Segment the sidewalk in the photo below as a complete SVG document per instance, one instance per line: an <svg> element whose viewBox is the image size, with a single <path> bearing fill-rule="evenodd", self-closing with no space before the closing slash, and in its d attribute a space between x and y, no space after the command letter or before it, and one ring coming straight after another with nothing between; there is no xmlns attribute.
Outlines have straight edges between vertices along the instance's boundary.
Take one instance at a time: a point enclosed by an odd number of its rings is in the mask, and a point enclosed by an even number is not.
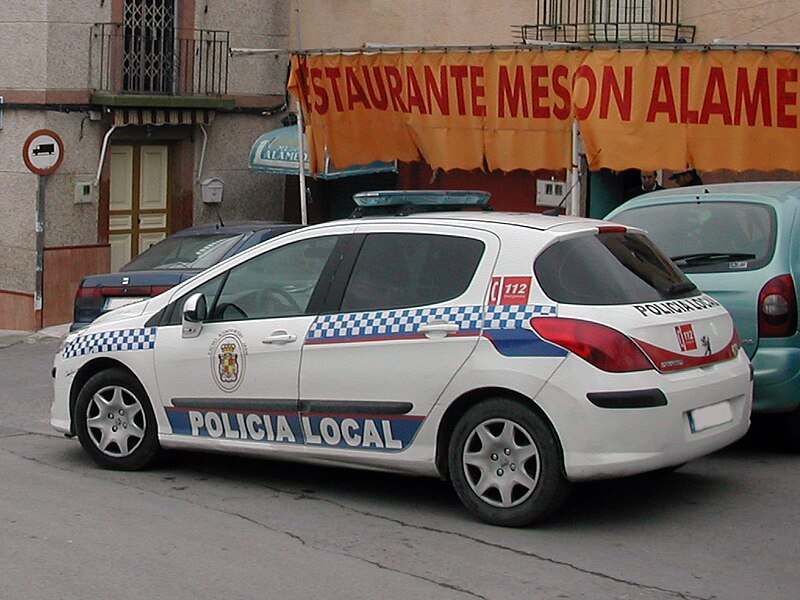
<svg viewBox="0 0 800 600"><path fill-rule="evenodd" d="M17 330L4 330L0 329L0 348L8 347L21 342L32 343L46 339L63 339L67 334L69 329L70 323L67 323L48 327L37 331Z"/></svg>

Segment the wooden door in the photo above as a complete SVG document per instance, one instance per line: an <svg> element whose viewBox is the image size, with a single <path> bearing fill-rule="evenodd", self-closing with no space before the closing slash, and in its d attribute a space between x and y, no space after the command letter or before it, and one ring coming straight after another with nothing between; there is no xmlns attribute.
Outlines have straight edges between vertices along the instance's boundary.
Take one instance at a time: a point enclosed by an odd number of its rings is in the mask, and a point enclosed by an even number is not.
<svg viewBox="0 0 800 600"><path fill-rule="evenodd" d="M111 163L109 217L109 241L111 249L111 270L116 271L129 260L165 237L168 232L169 199L168 190L168 147L162 145L120 146L111 147Z"/></svg>

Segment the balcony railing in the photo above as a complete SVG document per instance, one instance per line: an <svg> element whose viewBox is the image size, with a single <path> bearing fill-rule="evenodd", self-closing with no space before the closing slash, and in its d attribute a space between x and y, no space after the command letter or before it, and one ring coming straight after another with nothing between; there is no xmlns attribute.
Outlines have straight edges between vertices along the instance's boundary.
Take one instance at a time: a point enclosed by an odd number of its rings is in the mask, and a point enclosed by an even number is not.
<svg viewBox="0 0 800 600"><path fill-rule="evenodd" d="M225 31L148 27L129 27L114 23L97 23L91 27L89 70L89 87L99 92L115 94L131 94L181 96L221 96L227 94L228 76L229 32Z"/></svg>
<svg viewBox="0 0 800 600"><path fill-rule="evenodd" d="M609 43L693 43L695 27L680 24L679 0L535 0L534 24L513 27L515 35L522 43L551 42L579 43L584 42Z"/></svg>

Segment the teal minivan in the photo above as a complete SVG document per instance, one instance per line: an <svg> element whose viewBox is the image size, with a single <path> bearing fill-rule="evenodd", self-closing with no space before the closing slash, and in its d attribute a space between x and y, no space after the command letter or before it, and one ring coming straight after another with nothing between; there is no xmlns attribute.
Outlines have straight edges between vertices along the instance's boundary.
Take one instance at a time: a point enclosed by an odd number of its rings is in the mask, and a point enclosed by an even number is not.
<svg viewBox="0 0 800 600"><path fill-rule="evenodd" d="M798 284L800 280L800 182L759 182L751 183L719 184L670 189L642 195L621 205L606 216L606 220L645 229L652 240L662 249L696 286L721 302L732 315L754 370L754 413L785 413L779 421L793 445L800 449L800 334L798 330Z"/></svg>

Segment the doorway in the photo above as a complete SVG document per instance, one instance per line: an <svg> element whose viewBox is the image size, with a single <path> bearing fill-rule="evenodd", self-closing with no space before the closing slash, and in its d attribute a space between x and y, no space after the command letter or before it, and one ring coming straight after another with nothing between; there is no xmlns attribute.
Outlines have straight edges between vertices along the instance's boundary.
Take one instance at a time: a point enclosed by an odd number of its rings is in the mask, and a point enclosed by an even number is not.
<svg viewBox="0 0 800 600"><path fill-rule="evenodd" d="M111 271L116 271L134 257L165 237L169 230L170 199L169 194L169 147L165 145L115 145L110 148L109 238Z"/></svg>

